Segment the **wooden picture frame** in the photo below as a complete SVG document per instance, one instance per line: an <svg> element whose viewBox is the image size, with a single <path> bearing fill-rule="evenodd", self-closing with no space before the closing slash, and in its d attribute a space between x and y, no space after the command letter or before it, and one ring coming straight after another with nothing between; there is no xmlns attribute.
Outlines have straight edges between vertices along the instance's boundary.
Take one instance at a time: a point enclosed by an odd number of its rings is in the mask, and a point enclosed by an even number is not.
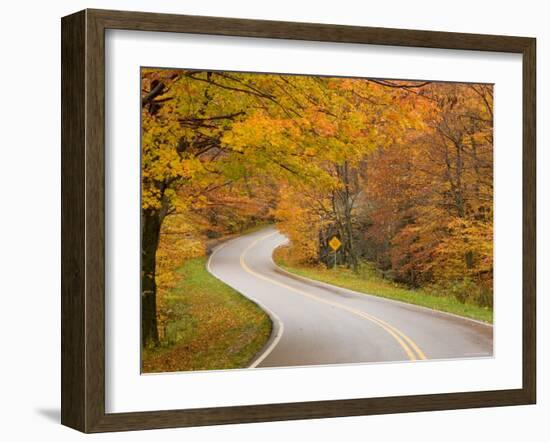
<svg viewBox="0 0 550 442"><path fill-rule="evenodd" d="M535 403L536 393L536 139L536 42L533 38L346 26L99 10L86 10L62 18L62 342L62 424L84 432L98 432L331 417L529 404ZM105 33L107 29L151 31L298 40L517 53L523 56L523 350L523 385L520 389L290 403L109 414L105 412L105 113Z"/></svg>

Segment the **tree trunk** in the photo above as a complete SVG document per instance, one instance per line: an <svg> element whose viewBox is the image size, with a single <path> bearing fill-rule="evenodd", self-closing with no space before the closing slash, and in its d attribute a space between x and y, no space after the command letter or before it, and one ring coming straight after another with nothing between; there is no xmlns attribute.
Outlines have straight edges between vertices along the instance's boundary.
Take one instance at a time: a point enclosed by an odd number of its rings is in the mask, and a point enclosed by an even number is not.
<svg viewBox="0 0 550 442"><path fill-rule="evenodd" d="M141 302L142 314L142 343L143 347L155 346L159 344L159 338L157 324L157 319L156 296L157 291L155 278L156 274L156 253L160 237L161 217L160 211L151 209L142 210L142 243L141 284L142 298Z"/></svg>
<svg viewBox="0 0 550 442"><path fill-rule="evenodd" d="M352 216L353 218L354 201L353 197L356 196L357 190L350 175L349 166L346 160L342 166L336 166L336 170L338 177L344 188L340 190L336 190L333 194L333 205L337 224L342 245L341 255L345 264L355 272L358 270L358 257L356 252L354 242L353 223Z"/></svg>

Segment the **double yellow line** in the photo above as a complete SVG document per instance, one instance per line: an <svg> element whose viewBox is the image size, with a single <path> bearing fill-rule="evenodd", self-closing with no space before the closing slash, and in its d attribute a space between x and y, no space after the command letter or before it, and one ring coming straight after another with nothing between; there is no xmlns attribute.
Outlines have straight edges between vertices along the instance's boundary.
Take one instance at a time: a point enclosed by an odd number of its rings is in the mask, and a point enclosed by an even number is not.
<svg viewBox="0 0 550 442"><path fill-rule="evenodd" d="M260 279L264 280L319 302L342 310L372 322L379 326L394 338L396 342L400 345L410 360L422 360L427 359L425 355L415 342L409 337L395 327L384 321L374 316L359 310L333 301L327 300L261 274L251 269L247 264L245 260L246 254L255 246L260 242L277 233L273 232L254 241L246 248L240 256L240 265L245 271Z"/></svg>

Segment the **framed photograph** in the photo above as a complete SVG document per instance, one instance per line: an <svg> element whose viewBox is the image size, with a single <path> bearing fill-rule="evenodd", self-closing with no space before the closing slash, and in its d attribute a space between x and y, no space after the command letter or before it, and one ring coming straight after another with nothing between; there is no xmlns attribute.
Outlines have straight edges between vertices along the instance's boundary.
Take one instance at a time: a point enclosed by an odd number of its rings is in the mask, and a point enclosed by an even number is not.
<svg viewBox="0 0 550 442"><path fill-rule="evenodd" d="M536 44L533 38L96 10L87 10L62 18L62 423L83 433L529 404L536 399L535 294Z"/></svg>

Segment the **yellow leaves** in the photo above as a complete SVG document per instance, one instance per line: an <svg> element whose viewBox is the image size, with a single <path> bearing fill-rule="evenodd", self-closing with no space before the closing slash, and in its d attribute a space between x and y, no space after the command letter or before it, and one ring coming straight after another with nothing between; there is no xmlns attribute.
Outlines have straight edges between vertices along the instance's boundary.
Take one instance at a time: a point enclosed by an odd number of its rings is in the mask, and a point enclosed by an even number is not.
<svg viewBox="0 0 550 442"><path fill-rule="evenodd" d="M143 69L143 90L149 90L157 80L167 85L162 104L154 114L144 108L142 115L143 207L158 207L161 195L154 189L162 183L169 182L176 187L182 184L203 181L212 172L225 174L230 180L239 179L248 168L267 170L280 176L291 175L290 179L301 179L326 183L331 179L330 164L341 164L345 161L355 166L376 147L386 147L401 137L404 130L417 122L407 105L407 94L359 79L326 78L227 73L216 73ZM225 155L219 156L221 166L209 165L208 170L204 166L204 158L198 158L194 153L201 150L205 140L218 139ZM219 118L224 115L240 115L234 119ZM168 199L176 201L171 193Z"/></svg>
<svg viewBox="0 0 550 442"><path fill-rule="evenodd" d="M160 194L159 190L153 187L149 186L142 185L142 199L141 203L142 209L160 209L161 205Z"/></svg>
<svg viewBox="0 0 550 442"><path fill-rule="evenodd" d="M187 211L176 215L168 216L165 220L162 227L160 241L156 256L157 260L156 277L159 292L162 298L163 293L170 289L177 280L175 273L175 269L182 265L182 263L188 259L204 255L205 251L205 244L191 212Z"/></svg>
<svg viewBox="0 0 550 442"><path fill-rule="evenodd" d="M484 222L460 218L453 218L447 224L448 234L435 250L432 266L436 279L443 280L456 280L468 276L475 278L480 274L485 274L492 271L493 241L493 227L491 222Z"/></svg>
<svg viewBox="0 0 550 442"><path fill-rule="evenodd" d="M223 144L229 148L237 152L244 152L247 148L254 149L262 148L272 150L293 150L293 143L288 143L289 139L293 139L295 144L296 138L300 133L293 127L294 123L290 120L286 119L272 118L262 112L255 112L243 121L233 125L232 130L225 133L222 139Z"/></svg>
<svg viewBox="0 0 550 442"><path fill-rule="evenodd" d="M326 114L319 112L315 112L310 118L311 125L316 133L323 137L328 137L335 136L337 133L338 126L336 121L331 120Z"/></svg>
<svg viewBox="0 0 550 442"><path fill-rule="evenodd" d="M239 231L259 220L268 219L268 207L283 232L291 238L291 251L301 260L315 260L318 252L318 232L336 210L330 196L354 186L354 200L366 214L361 226L386 247L384 258L405 273L448 281L461 272L480 275L490 272L492 204L492 88L487 86L434 83L415 89L416 81L391 81L389 85L373 80L279 75L145 69L143 73L143 90L148 91L157 80L167 85L161 106L152 113L149 107L142 112L142 207L158 209L167 205L177 213L193 216L196 230L186 236L185 250L200 254L205 234L215 236ZM344 164L352 170L349 181L341 178L341 168ZM464 147L464 156L457 162L455 143ZM159 284L170 285L171 276L160 274ZM454 224L458 212L466 224ZM162 243L162 250L169 251L170 245ZM161 262L166 262L167 256L161 254Z"/></svg>
<svg viewBox="0 0 550 442"><path fill-rule="evenodd" d="M300 188L292 186L283 186L280 191L279 200L276 209L271 212L276 219L278 229L288 237L290 241L290 254L296 262L315 262L318 256L318 234L319 230L323 225L323 221L318 210L320 204L326 204L328 207L328 201L313 201L314 196ZM316 196L323 199L322 193Z"/></svg>

